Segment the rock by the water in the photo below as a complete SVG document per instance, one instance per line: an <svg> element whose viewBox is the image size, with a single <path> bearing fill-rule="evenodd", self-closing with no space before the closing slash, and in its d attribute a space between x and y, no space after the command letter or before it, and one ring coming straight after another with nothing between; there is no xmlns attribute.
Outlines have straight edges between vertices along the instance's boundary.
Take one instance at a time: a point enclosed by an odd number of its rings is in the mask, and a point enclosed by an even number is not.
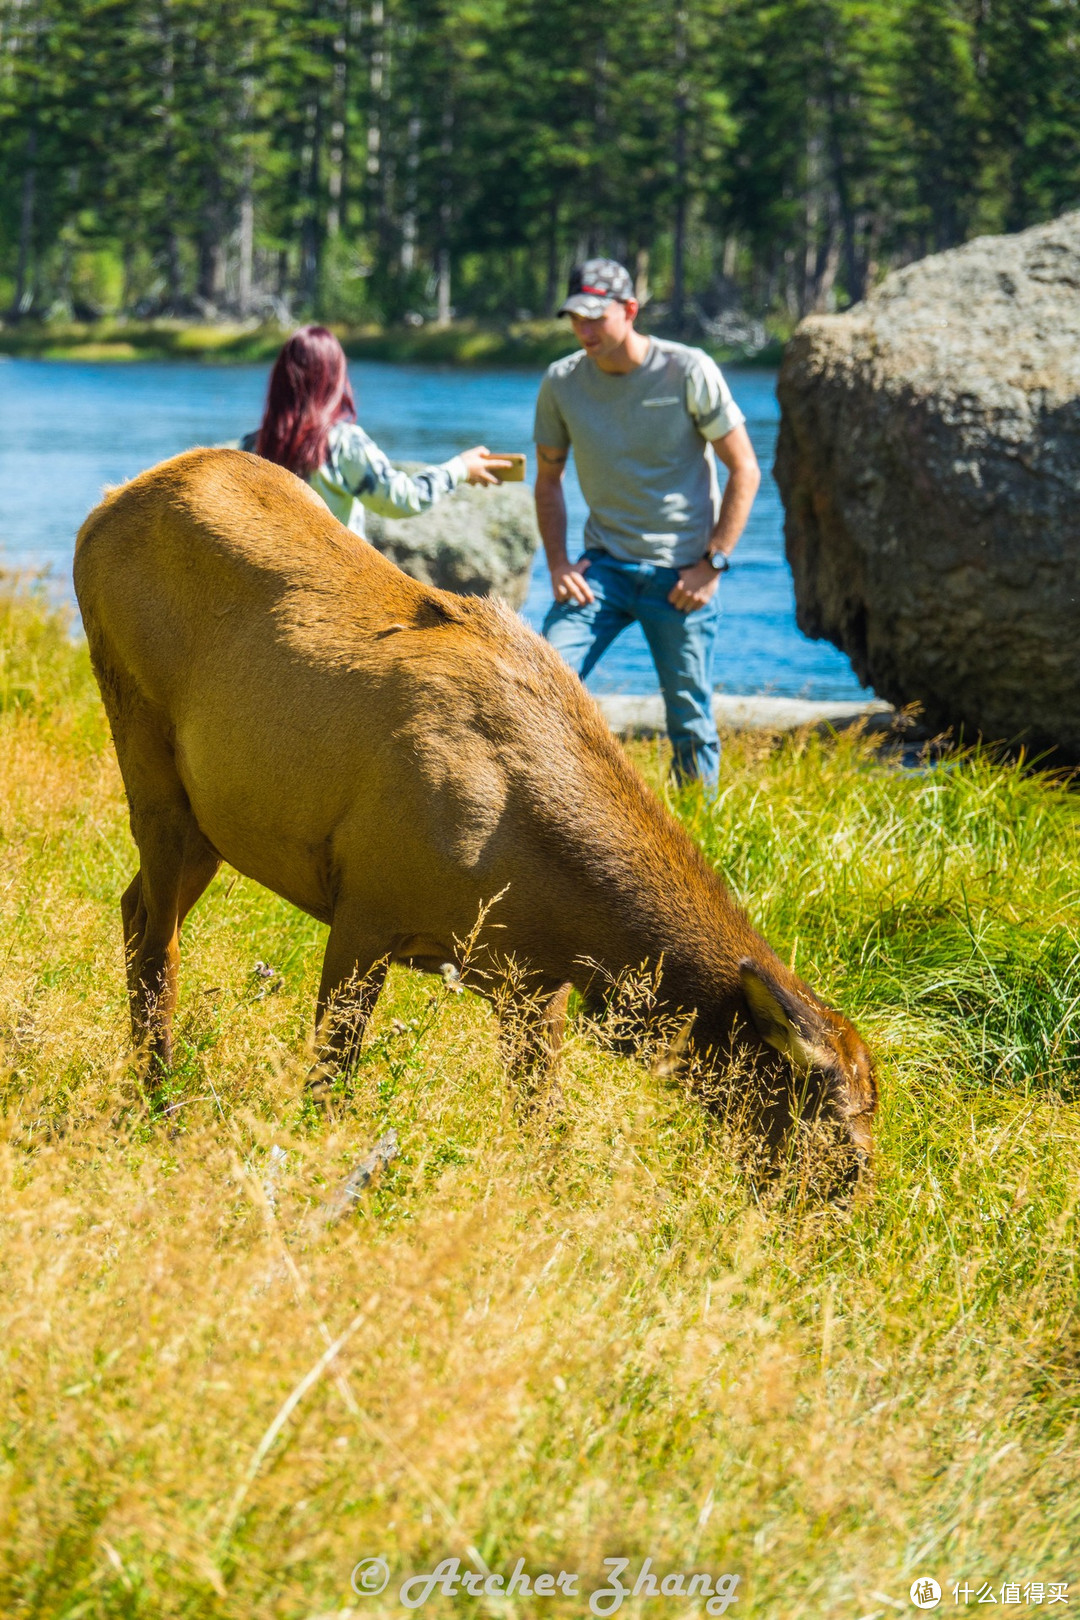
<svg viewBox="0 0 1080 1620"><path fill-rule="evenodd" d="M786 545L795 580L798 623L809 635L831 639L848 655L859 678L892 704L920 703L929 723L1080 759L1080 211L1014 236L981 238L893 273L866 301L842 315L812 317L802 322L786 350L778 384L782 415L775 471L786 509Z"/></svg>
<svg viewBox="0 0 1080 1620"><path fill-rule="evenodd" d="M897 719L889 705L878 701L847 702L752 695L713 694L713 714L719 730L783 732L809 726L824 726L838 729L857 724L874 729L890 727ZM634 696L603 694L596 699L612 730L623 736L662 735L666 732L665 706L661 696Z"/></svg>
<svg viewBox="0 0 1080 1620"><path fill-rule="evenodd" d="M459 594L498 595L518 609L526 600L533 559L539 540L531 487L510 483L492 487L462 486L421 515L406 519L388 519L367 511L365 515L366 534L372 544L411 577ZM404 464L411 471L417 470L413 464Z"/></svg>

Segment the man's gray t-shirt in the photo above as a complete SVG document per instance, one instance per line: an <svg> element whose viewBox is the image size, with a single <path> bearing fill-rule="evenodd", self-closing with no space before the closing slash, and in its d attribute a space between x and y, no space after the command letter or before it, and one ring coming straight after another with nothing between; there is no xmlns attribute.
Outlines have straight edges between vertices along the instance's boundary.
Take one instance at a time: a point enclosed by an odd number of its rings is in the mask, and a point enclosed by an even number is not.
<svg viewBox="0 0 1080 1620"><path fill-rule="evenodd" d="M599 547L618 559L681 568L701 559L706 550L716 517L716 465L708 441L721 438L745 420L715 362L700 349L651 337L644 361L629 374L604 373L583 350L551 365L543 378L536 410L534 437L537 444L573 450L579 482L590 512L584 532L586 547Z"/></svg>

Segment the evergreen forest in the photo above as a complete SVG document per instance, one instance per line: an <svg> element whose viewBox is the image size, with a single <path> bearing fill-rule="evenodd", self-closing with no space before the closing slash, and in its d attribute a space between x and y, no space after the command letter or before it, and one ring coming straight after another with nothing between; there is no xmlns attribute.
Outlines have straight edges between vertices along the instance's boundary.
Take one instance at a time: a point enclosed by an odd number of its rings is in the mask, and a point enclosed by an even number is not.
<svg viewBox="0 0 1080 1620"><path fill-rule="evenodd" d="M657 320L719 338L856 301L889 268L983 232L1020 229L1080 203L1080 0L531 0L102 0L0 0L0 308L9 319L112 314L374 322L524 319L553 311L574 258L608 252L628 263Z"/></svg>

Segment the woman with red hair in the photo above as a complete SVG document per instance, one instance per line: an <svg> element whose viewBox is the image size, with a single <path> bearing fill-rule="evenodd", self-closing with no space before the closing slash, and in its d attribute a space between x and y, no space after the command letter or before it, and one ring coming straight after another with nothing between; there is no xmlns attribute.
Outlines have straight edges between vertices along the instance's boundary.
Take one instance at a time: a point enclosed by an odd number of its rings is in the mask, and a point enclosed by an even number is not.
<svg viewBox="0 0 1080 1620"><path fill-rule="evenodd" d="M346 356L337 338L325 327L313 325L299 329L284 344L271 373L261 427L241 440L241 448L284 466L308 482L338 519L360 537L364 535L364 507L389 518L421 514L464 481L476 484L498 483L490 470L510 464L491 457L485 446L474 447L444 463L411 475L396 469L355 420L355 405L347 373Z"/></svg>

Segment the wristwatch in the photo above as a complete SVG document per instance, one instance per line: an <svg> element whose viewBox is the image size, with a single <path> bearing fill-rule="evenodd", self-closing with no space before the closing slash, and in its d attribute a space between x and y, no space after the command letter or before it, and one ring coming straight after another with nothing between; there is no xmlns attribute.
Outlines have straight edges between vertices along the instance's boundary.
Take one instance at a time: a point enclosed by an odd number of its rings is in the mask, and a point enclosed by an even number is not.
<svg viewBox="0 0 1080 1620"><path fill-rule="evenodd" d="M706 554L706 559L717 574L725 573L731 569L731 561L727 554L718 549L710 549Z"/></svg>

